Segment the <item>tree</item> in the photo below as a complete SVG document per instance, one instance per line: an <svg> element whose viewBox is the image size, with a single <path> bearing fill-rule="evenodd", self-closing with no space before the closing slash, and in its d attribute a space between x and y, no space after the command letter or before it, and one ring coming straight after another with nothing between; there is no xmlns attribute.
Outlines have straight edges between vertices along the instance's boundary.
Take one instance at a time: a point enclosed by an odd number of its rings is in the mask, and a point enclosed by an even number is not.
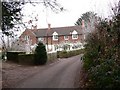
<svg viewBox="0 0 120 90"><path fill-rule="evenodd" d="M96 17L96 14L94 12L88 11L90 12L83 13L81 17L76 21L75 25L82 25L82 20L84 20L85 24L90 22L91 20L92 19Z"/></svg>
<svg viewBox="0 0 120 90"><path fill-rule="evenodd" d="M45 46L43 43L39 42L38 45L35 50L35 55L34 60L36 65L42 65L46 63L47 61L47 54Z"/></svg>
<svg viewBox="0 0 120 90"><path fill-rule="evenodd" d="M86 46L85 44L85 49L84 60L83 58L84 65L83 65L85 69L88 74L88 76L87 87L104 88L111 88L115 87L120 88L120 1L117 7L115 7L116 12L114 10L115 14L112 19L113 20L105 19L104 19L97 25L96 30L98 32L94 32L88 35L87 42Z"/></svg>
<svg viewBox="0 0 120 90"><path fill-rule="evenodd" d="M15 31L18 31L21 25L22 26L25 28L27 27L25 25L22 21L23 13L21 11L24 6L28 3L32 4L34 6L38 5L43 4L43 6L44 6L51 9L52 11L57 12L62 11L63 9L60 4L58 4L56 0L37 0L39 1L35 0L37 1L30 0L26 1L24 0L20 1L16 1L12 2L11 0L7 0L6 2L4 1L3 0L1 5L2 7L2 18L0 18L1 24L1 26L0 26L2 30L3 37L6 37L7 35L7 40L8 44L7 42L7 47L5 47L7 51L9 48L9 38L13 37L14 38L16 34L15 35ZM3 46L4 48L4 45Z"/></svg>
<svg viewBox="0 0 120 90"><path fill-rule="evenodd" d="M2 2L2 21L1 19L2 23L1 21L2 29L2 33L8 36L10 35L10 34L9 30L13 28L17 21L18 22L19 22L21 18L21 13L20 12L22 8L20 6L24 3L18 2Z"/></svg>
<svg viewBox="0 0 120 90"><path fill-rule="evenodd" d="M25 3L30 3L34 6L37 4L42 4L46 7L48 7L54 11L55 12L62 11L63 9L64 8L59 5L61 4L58 4L56 0L45 0L35 1L37 2L30 0L29 0L26 2L23 0L22 2L18 1L14 2L8 1L6 2L2 2L2 18L0 18L2 22L1 23L2 33L8 36L12 34L8 32L11 30L9 29L13 29L13 26L14 28L16 24L23 24L21 20L23 15L22 14L21 12L22 8L27 4Z"/></svg>
<svg viewBox="0 0 120 90"><path fill-rule="evenodd" d="M86 32L90 32L94 29L95 25L96 23L97 25L98 17L96 16L97 14L96 13L89 11L90 12L83 13L81 17L76 21L75 25L80 25L81 27L84 22L84 28L89 31Z"/></svg>

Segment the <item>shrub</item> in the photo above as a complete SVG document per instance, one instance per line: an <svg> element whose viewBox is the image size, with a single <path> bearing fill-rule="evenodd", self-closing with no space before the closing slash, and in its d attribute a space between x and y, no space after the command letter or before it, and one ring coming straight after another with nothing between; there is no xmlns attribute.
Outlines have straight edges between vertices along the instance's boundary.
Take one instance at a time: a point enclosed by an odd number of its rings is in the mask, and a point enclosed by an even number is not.
<svg viewBox="0 0 120 90"><path fill-rule="evenodd" d="M7 60L13 61L18 63L18 54L25 54L25 52L19 51L10 51L8 52L7 53Z"/></svg>
<svg viewBox="0 0 120 90"><path fill-rule="evenodd" d="M45 46L43 43L39 42L38 45L35 50L34 60L36 65L42 65L46 63L47 61L47 54Z"/></svg>
<svg viewBox="0 0 120 90"><path fill-rule="evenodd" d="M88 74L88 82L86 82L88 86L88 87L105 88L120 88L120 16L119 14L115 16L112 21L103 20L100 22L99 23L96 29L96 32L94 32L91 34L89 34L89 35L86 41L87 41L87 44L85 46L85 52L83 60L84 61L84 65L83 65L85 69ZM120 7L119 8L120 10Z"/></svg>
<svg viewBox="0 0 120 90"><path fill-rule="evenodd" d="M49 63L50 62L51 62L55 60L57 60L57 53L48 53L47 55Z"/></svg>
<svg viewBox="0 0 120 90"><path fill-rule="evenodd" d="M68 57L67 52L68 51L58 51L57 54L58 58L67 58Z"/></svg>
<svg viewBox="0 0 120 90"><path fill-rule="evenodd" d="M80 50L67 51L58 51L57 53L57 57L60 58L66 58L78 55L84 53L84 49L78 49Z"/></svg>

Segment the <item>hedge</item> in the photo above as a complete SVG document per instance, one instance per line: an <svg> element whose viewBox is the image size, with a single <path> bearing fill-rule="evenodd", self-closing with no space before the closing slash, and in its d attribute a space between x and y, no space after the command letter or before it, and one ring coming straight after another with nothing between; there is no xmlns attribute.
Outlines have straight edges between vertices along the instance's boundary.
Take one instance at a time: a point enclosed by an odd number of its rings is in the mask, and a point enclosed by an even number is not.
<svg viewBox="0 0 120 90"><path fill-rule="evenodd" d="M18 55L21 54L25 54L25 52L19 51L11 51L7 52L7 60L17 62L18 64Z"/></svg>
<svg viewBox="0 0 120 90"><path fill-rule="evenodd" d="M80 50L67 51L58 51L57 53L57 57L60 58L66 58L78 55L84 53L84 49L78 49Z"/></svg>
<svg viewBox="0 0 120 90"><path fill-rule="evenodd" d="M18 57L19 64L32 65L34 64L34 54L19 54Z"/></svg>
<svg viewBox="0 0 120 90"><path fill-rule="evenodd" d="M57 60L57 53L49 53L47 54L48 56L48 62L55 62L53 61Z"/></svg>
<svg viewBox="0 0 120 90"><path fill-rule="evenodd" d="M19 54L18 56L19 64L33 65L35 61L34 60L34 54ZM56 60L57 60L57 53L49 53L47 54L48 60L47 62L52 62Z"/></svg>

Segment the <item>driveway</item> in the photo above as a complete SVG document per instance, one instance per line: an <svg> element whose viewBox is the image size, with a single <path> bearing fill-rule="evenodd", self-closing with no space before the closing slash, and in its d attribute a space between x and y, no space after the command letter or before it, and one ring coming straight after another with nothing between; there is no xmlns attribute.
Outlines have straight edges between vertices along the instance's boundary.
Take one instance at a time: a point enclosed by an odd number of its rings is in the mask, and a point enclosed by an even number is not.
<svg viewBox="0 0 120 90"><path fill-rule="evenodd" d="M46 65L42 67L40 67L39 73L36 74L22 81L18 84L16 84L14 88L76 88L75 85L75 83L78 78L80 73L79 74L81 66L80 55L76 56L70 58L60 59L56 62L48 65Z"/></svg>

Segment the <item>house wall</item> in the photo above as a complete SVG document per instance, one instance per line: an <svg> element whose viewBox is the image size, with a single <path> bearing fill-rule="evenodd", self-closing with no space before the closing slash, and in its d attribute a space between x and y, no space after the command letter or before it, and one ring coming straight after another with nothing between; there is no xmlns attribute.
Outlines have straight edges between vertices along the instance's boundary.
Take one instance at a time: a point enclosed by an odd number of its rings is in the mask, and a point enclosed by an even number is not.
<svg viewBox="0 0 120 90"><path fill-rule="evenodd" d="M47 44L48 41L48 45L58 44L63 43L67 42L66 43L72 42L70 43L75 43L80 41L83 40L83 36L82 35L78 35L78 39L72 39L72 35L71 37L70 35L68 40L65 40L63 35L61 36L60 37L59 35L58 40L53 40L53 37L47 37L49 38L45 37L44 36L44 40L43 43L46 44ZM48 40L47 41L47 39L48 39Z"/></svg>
<svg viewBox="0 0 120 90"><path fill-rule="evenodd" d="M22 41L26 43L27 45L27 41L25 40L25 36L29 36L30 37L31 45L33 45L37 43L37 39L35 35L33 34L35 33L31 33L33 32L29 30L25 30L20 37L20 41Z"/></svg>
<svg viewBox="0 0 120 90"><path fill-rule="evenodd" d="M57 46L62 46L66 44L69 44L70 46L70 50L75 50L71 47L78 44L82 44L81 43L83 39L83 35L78 35L78 39L72 39L72 35L70 35L68 40L66 40L65 41L64 36L59 36L58 40L53 40L53 37L47 37L49 38L45 37L44 38L43 44L44 43L46 47L46 49L49 53L50 52L60 51L64 49L62 48L60 48L56 49ZM48 41L48 45L47 43ZM81 48L82 48L82 47L81 46Z"/></svg>

